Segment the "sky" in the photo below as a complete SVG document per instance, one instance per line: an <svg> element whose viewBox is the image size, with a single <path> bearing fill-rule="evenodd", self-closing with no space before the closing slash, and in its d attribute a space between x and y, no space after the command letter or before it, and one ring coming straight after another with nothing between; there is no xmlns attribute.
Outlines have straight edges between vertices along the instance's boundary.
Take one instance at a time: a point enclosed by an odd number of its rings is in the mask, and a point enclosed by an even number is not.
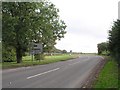
<svg viewBox="0 0 120 90"><path fill-rule="evenodd" d="M59 41L57 41L56 48L63 50L65 49L66 50L69 52L71 50L74 52L92 53L97 53L97 44L99 43L108 41L108 30L110 30L112 25L113 25L113 21L117 20L118 16L118 1L120 0L50 0L56 7L57 8L60 10L59 15L60 15L60 19L64 20L65 24L66 22L67 27L66 29L67 33L66 33L64 38L63 38Z"/></svg>

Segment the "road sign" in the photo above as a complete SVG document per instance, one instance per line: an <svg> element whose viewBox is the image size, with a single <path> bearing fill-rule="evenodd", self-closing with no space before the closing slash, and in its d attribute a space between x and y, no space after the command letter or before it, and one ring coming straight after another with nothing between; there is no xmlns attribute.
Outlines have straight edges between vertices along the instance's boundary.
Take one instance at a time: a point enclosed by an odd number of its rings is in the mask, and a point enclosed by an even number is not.
<svg viewBox="0 0 120 90"><path fill-rule="evenodd" d="M32 54L36 54L41 53L42 50L40 49L33 49L33 51L32 49L30 53Z"/></svg>
<svg viewBox="0 0 120 90"><path fill-rule="evenodd" d="M41 43L32 43L30 53L30 54L34 55L32 54L37 54L42 52L43 51L43 47Z"/></svg>
<svg viewBox="0 0 120 90"><path fill-rule="evenodd" d="M38 43L34 43L33 45L33 49L38 49L42 50L42 44Z"/></svg>

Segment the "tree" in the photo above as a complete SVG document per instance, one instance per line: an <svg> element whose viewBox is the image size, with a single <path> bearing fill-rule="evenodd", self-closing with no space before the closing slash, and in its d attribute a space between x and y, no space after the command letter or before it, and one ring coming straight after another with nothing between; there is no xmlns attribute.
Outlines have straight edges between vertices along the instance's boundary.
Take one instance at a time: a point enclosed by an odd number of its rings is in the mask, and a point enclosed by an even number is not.
<svg viewBox="0 0 120 90"><path fill-rule="evenodd" d="M108 43L107 42L103 42L98 44L97 43L98 52L99 56L101 53L102 55L104 51L107 55L108 49Z"/></svg>
<svg viewBox="0 0 120 90"><path fill-rule="evenodd" d="M111 29L110 31L109 29L109 39L108 37L109 41L109 49L112 56L115 57L120 63L120 20L116 20L118 21L115 21Z"/></svg>
<svg viewBox="0 0 120 90"><path fill-rule="evenodd" d="M52 50L51 48L49 52L47 49L48 53L62 53L62 50L58 49L54 46L53 45Z"/></svg>
<svg viewBox="0 0 120 90"><path fill-rule="evenodd" d="M31 26L31 24L32 20L30 19L29 19L33 14L35 8L34 8L30 6L32 4L28 3L8 2L4 2L2 5L2 15L3 13L2 22L2 27L3 33L2 31L3 37L2 36L3 40L3 44L7 45L8 46L12 46L16 49L16 53L17 63L20 63L22 60L22 54L25 50L27 46L28 42L28 41L30 38L30 34L29 34Z"/></svg>
<svg viewBox="0 0 120 90"><path fill-rule="evenodd" d="M38 42L42 43L43 47L43 52L50 52L50 51L56 43L55 41L58 39L59 40L65 36L63 35L67 32L65 30L66 26L64 22L64 21L59 19L59 15L58 14L59 10L54 7L56 6L51 3L48 4L47 2L44 2L44 4L46 7L42 9L39 9L41 13L40 14L38 13L36 18L37 22L41 23L40 24L40 28L39 26L37 30L40 30L36 33L35 33L33 37L34 37L34 41L37 42Z"/></svg>
<svg viewBox="0 0 120 90"><path fill-rule="evenodd" d="M3 2L2 7L2 31L3 29L2 35L3 33L2 41L5 45L10 46L12 46L16 51L16 55L17 63L21 63L22 61L22 55L26 50L27 49L30 42L34 42L38 43L38 42L43 44L43 51L48 50L45 48L50 48L54 46L56 44L55 42L56 40L64 37L65 32L66 33L65 29L66 27L65 22L59 19L59 15L57 14L59 10L55 8L55 4L54 6L51 2L47 2L46 0L42 0L39 2Z"/></svg>
<svg viewBox="0 0 120 90"><path fill-rule="evenodd" d="M72 53L72 50L70 50L70 53Z"/></svg>
<svg viewBox="0 0 120 90"><path fill-rule="evenodd" d="M67 51L66 50L62 50L62 53L67 53Z"/></svg>

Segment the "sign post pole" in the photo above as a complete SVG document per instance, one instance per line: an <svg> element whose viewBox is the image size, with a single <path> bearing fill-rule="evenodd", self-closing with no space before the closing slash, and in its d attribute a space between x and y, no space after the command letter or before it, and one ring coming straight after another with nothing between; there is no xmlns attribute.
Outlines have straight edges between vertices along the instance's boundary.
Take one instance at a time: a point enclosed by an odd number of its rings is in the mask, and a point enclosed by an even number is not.
<svg viewBox="0 0 120 90"><path fill-rule="evenodd" d="M34 59L34 54L32 54L32 63Z"/></svg>
<svg viewBox="0 0 120 90"><path fill-rule="evenodd" d="M43 47L41 43L32 43L31 45L31 49L32 48L30 52L31 52L32 58L32 62L34 60L34 56L35 54L39 54L42 53L43 49ZM39 59L39 61L40 61L40 60Z"/></svg>

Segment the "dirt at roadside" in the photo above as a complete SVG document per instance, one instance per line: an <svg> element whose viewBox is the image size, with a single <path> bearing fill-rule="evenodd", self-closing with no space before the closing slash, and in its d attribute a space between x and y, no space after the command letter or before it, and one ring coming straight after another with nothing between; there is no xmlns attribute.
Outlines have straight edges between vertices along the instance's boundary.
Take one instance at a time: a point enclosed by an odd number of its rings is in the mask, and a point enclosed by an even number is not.
<svg viewBox="0 0 120 90"><path fill-rule="evenodd" d="M107 62L107 58L105 58L98 63L93 71L94 72L91 72L90 76L86 79L82 87L83 88L92 88L100 72L106 63Z"/></svg>

